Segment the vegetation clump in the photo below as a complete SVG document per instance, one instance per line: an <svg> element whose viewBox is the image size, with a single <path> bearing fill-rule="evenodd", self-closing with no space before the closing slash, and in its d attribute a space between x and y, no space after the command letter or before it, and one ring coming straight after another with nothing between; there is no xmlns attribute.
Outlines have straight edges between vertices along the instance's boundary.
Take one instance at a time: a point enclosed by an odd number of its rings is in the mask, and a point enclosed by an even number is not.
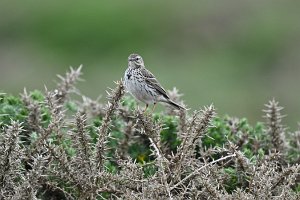
<svg viewBox="0 0 300 200"><path fill-rule="evenodd" d="M80 80L81 68L71 69L64 77L60 76L61 81L55 90L24 92L19 97L0 93L0 199L277 199L300 199L300 131L288 132L282 122L281 108L275 100L271 100L264 110L265 122L252 126L244 119L217 116L214 105L205 107L190 114L185 110L175 111L168 107L164 113L141 112L132 98L124 96L124 87L121 81L116 82L116 88L108 92L108 102L104 104L81 95L74 85ZM168 93L173 100L179 102L181 96L176 89ZM74 95L79 95L82 100L75 100Z"/></svg>

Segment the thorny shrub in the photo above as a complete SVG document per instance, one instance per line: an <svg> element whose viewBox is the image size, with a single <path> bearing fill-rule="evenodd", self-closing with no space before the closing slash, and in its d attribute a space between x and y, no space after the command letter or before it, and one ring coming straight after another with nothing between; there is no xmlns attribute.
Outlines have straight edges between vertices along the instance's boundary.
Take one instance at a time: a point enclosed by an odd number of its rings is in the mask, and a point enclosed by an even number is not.
<svg viewBox="0 0 300 200"><path fill-rule="evenodd" d="M265 124L258 123L253 127L246 120L229 117L217 117L213 104L191 113L184 111L175 111L168 107L164 113L143 112L138 109L134 100L124 94L124 87L121 81L116 82L116 88L108 92L108 102L104 104L81 95L75 86L81 75L81 66L77 70L72 69L62 78L56 90L25 92L19 97L0 93L0 199L244 199L299 199L300 183L300 131L288 132L282 122L281 108L274 99L265 106ZM173 100L179 102L181 94L176 89L168 92ZM82 100L73 100L74 94L80 96Z"/></svg>

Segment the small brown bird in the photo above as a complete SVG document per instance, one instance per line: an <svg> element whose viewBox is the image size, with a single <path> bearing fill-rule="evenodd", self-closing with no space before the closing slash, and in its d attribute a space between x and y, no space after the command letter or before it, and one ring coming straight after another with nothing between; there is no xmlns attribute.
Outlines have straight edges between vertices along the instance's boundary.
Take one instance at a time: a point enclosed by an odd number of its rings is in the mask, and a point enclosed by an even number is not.
<svg viewBox="0 0 300 200"><path fill-rule="evenodd" d="M140 101L146 103L145 112L149 104L153 104L153 111L157 102L167 103L175 108L181 110L185 110L185 108L172 101L167 94L165 90L156 79L154 75L150 71L145 68L144 62L141 56L137 54L131 54L128 58L128 67L125 72L124 81L125 87L130 94Z"/></svg>

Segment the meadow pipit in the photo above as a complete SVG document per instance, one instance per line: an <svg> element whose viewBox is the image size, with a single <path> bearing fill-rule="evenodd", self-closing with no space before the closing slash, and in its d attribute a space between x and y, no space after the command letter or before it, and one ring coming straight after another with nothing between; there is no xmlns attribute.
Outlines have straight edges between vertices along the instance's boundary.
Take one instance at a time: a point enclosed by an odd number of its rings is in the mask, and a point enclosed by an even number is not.
<svg viewBox="0 0 300 200"><path fill-rule="evenodd" d="M175 108L181 110L185 110L185 108L172 101L167 94L164 88L160 84L155 77L150 71L146 69L142 57L137 54L131 54L128 58L128 67L125 72L124 81L125 86L128 92L137 99L142 102L146 103L145 112L149 104L153 104L153 111L156 104L158 102L166 103L173 106Z"/></svg>

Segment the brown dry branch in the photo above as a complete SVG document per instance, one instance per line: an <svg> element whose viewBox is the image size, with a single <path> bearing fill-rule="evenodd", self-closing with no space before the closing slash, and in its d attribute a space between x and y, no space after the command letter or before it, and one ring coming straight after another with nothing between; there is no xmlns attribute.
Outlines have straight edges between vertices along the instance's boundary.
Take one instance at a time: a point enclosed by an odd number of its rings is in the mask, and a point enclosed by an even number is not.
<svg viewBox="0 0 300 200"><path fill-rule="evenodd" d="M12 120L11 125L4 128L3 132L0 139L0 189L0 199L7 197L12 197L16 189L20 183L16 184L14 179L18 178L18 175L21 171L19 167L22 163L22 159L24 156L24 151L21 146L20 138L20 134L23 130L21 123Z"/></svg>
<svg viewBox="0 0 300 200"><path fill-rule="evenodd" d="M160 155L162 154L162 144L160 136L160 133L162 129L162 124L158 122L154 122L151 115L147 113L142 113L141 111L137 110L136 113L137 124L138 124L141 126L140 133L145 135L150 139L152 140L152 143L154 143L158 150ZM156 153L153 154L156 155Z"/></svg>
<svg viewBox="0 0 300 200"><path fill-rule="evenodd" d="M56 94L52 92L47 90L47 88L46 87L45 104L46 106L49 110L51 118L50 122L46 128L44 128L40 126L40 130L38 133L39 136L37 140L32 144L32 148L30 149L34 150L28 155L30 156L34 154L39 150L38 147L40 147L42 143L44 143L53 132L57 134L58 138L62 139L61 138L61 129L64 125L65 112L62 109L62 104L61 106L56 98Z"/></svg>
<svg viewBox="0 0 300 200"><path fill-rule="evenodd" d="M77 102L80 108L80 112L88 114L89 119L90 118L99 116L104 117L106 112L105 113L104 105L100 103L99 102L101 96L100 96L95 100L93 100L88 97L82 95L82 102Z"/></svg>
<svg viewBox="0 0 300 200"><path fill-rule="evenodd" d="M273 183L271 189L274 190L280 185L283 185L286 180L289 183L285 185L288 187L289 187L293 185L295 183L297 175L300 173L300 165L296 165L285 168L282 172L281 172L273 179Z"/></svg>
<svg viewBox="0 0 300 200"><path fill-rule="evenodd" d="M99 172L103 170L104 169L100 169L103 167L104 157L104 152L106 152L107 148L106 144L109 137L109 132L108 134L110 124L114 113L115 113L119 106L121 99L124 94L124 86L121 80L116 82L117 87L113 90L111 92L107 92L108 94L108 100L109 100L107 104L106 113L102 121L101 127L98 130L98 140L95 146L94 159L94 161L93 159L95 169L94 170Z"/></svg>
<svg viewBox="0 0 300 200"><path fill-rule="evenodd" d="M174 189L185 182L186 181L192 178L198 174L201 170L214 164L220 162L229 158L235 157L237 155L233 154L230 154L230 155L223 157L217 160L211 162L199 168L193 172L191 173L173 186L172 185L171 189Z"/></svg>
<svg viewBox="0 0 300 200"><path fill-rule="evenodd" d="M215 109L213 105L209 105L211 106L206 107L198 112L195 112L193 116L191 121L188 126L188 137L187 137L183 140L183 144L182 146L183 152L187 153L188 154L194 154L194 150L195 148L199 143L202 137L206 134L206 130L211 126L211 123L216 114Z"/></svg>
<svg viewBox="0 0 300 200"><path fill-rule="evenodd" d="M162 131L162 126L160 123L156 123L152 120L151 116L145 113L141 113L140 111L137 111L137 118L140 123L141 123L143 130L142 128L142 133L144 133L148 138L150 142L150 146L152 147L153 155L156 157L155 162L158 167L158 174L161 178L161 182L169 199L172 199L172 196L170 186L167 179L168 179L166 172L170 172L170 169L166 169L168 168L168 161L165 157L162 150L161 149L162 144L159 136L161 129Z"/></svg>
<svg viewBox="0 0 300 200"><path fill-rule="evenodd" d="M187 110L174 110L171 106L167 106L166 114L171 115L179 116L179 133L177 134L182 135L187 132ZM178 89L175 86L172 91L168 90L168 94L171 100L186 108L186 106L182 100L181 101L181 96L182 98L183 94L179 93Z"/></svg>
<svg viewBox="0 0 300 200"><path fill-rule="evenodd" d="M121 158L124 158L130 155L128 155L129 148L131 144L131 143L134 139L133 136L134 130L134 126L132 121L128 121L130 122L127 122L125 127L124 130L124 138L119 144L120 150L118 152Z"/></svg>
<svg viewBox="0 0 300 200"><path fill-rule="evenodd" d="M73 161L71 162L77 163L78 170L85 170L80 173L86 174L90 173L93 169L92 168L92 164L90 161L90 159L92 155L92 149L93 145L92 140L88 132L87 131L87 118L85 114L77 112L75 116L75 120L76 120L75 124L76 128L75 130L69 132L73 142L72 147L77 150L76 154L73 158L72 156Z"/></svg>
<svg viewBox="0 0 300 200"><path fill-rule="evenodd" d="M132 106L128 106L128 102L122 100L124 93L124 87L122 81L116 82L116 88L109 92L107 105L83 96L76 90L75 83L80 80L81 66L77 69L71 69L64 78L59 76L62 81L56 90L45 90L45 100L41 102L33 100L30 93L25 90L21 96L24 106L28 112L24 124L13 121L0 132L0 199L148 199L284 199L299 199L300 195L295 192L299 182L299 154L299 131L290 134L289 141L284 137L285 129L282 123L281 107L274 100L270 101L265 112L267 130L263 130L262 134L269 134L272 142L271 149L262 149L263 141L258 141L257 149L252 148L253 140L260 140L248 130L244 132L239 129L239 120L230 118L219 133L223 137L220 147L204 145L209 134L216 114L215 108L211 105L190 115L187 111L180 112L168 109L167 113L177 122L169 132L179 138L180 142L176 141L175 152L164 141L162 131L168 132L162 117L148 113L143 113ZM74 92L82 96L82 102L76 101L77 111L70 114L66 110L65 106L69 99L68 95ZM172 100L180 103L179 92L175 89L169 93ZM145 148L147 153L137 151L133 157L132 150L140 147ZM137 160L140 153L146 154L147 160ZM25 132L26 136L37 135L34 139L27 137L27 141L21 140ZM45 110L49 118L47 122L42 121ZM222 131L229 131L234 137L227 136ZM111 138L115 135L119 134L121 138Z"/></svg>
<svg viewBox="0 0 300 200"><path fill-rule="evenodd" d="M29 132L33 131L38 133L41 132L42 127L41 126L41 107L38 103L33 101L28 94L26 88L24 88L24 91L22 95L21 93L22 102L23 100L24 104L28 110L29 112L27 119L28 127L32 128L30 129L32 130L26 130Z"/></svg>
<svg viewBox="0 0 300 200"><path fill-rule="evenodd" d="M284 139L285 133L285 129L282 124L282 117L286 117L279 112L284 108L278 105L279 103L274 99L270 101L269 102L269 103L265 105L267 107L264 111L266 120L267 130L271 137L272 147L273 145L273 150L276 151L283 152L285 148Z"/></svg>
<svg viewBox="0 0 300 200"><path fill-rule="evenodd" d="M175 172L176 175L177 173L177 178L178 180L181 173L185 168L184 163L190 163L192 167L193 165L193 159L195 155L195 149L196 147L199 143L201 139L206 133L207 128L211 125L212 120L215 115L215 110L213 106L212 105L208 107L204 107L204 109L199 111L195 111L188 123L186 133L184 133L181 137L182 141L175 156L173 160L173 163L171 167ZM202 151L201 147L199 151Z"/></svg>
<svg viewBox="0 0 300 200"><path fill-rule="evenodd" d="M55 90L54 91L59 104L62 105L64 104L67 99L69 94L72 93L79 93L75 86L75 85L77 81L81 81L80 77L82 73L81 74L82 65L81 65L75 70L71 67L70 66L70 71L66 73L65 77L58 75L57 76L61 81L62 82L58 83L58 88Z"/></svg>
<svg viewBox="0 0 300 200"><path fill-rule="evenodd" d="M39 155L35 155L32 159L31 166L31 170L25 174L21 174L21 179L23 180L22 184L17 187L14 196L15 199L38 199L36 198L37 194L37 191L42 188L42 184L45 180L43 177L46 172L46 166L48 162L49 157Z"/></svg>

